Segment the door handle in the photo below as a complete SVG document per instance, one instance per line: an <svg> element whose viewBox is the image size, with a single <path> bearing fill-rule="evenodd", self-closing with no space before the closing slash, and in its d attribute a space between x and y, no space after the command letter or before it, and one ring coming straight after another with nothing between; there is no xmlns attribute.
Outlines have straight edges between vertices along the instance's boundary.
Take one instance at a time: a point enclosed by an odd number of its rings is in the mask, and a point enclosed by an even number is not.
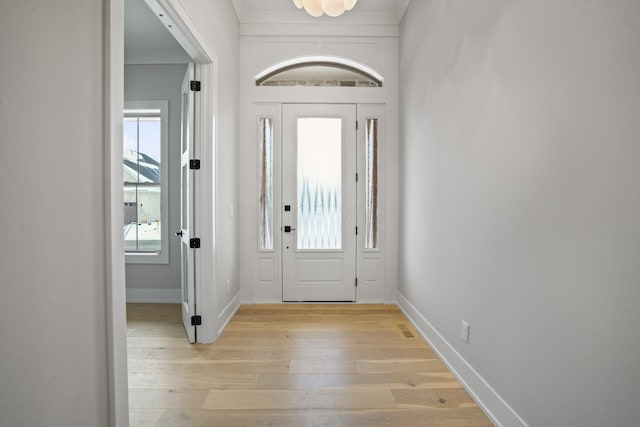
<svg viewBox="0 0 640 427"><path fill-rule="evenodd" d="M175 235L179 237L182 237L183 235L183 231L181 230L175 233Z"/></svg>
<svg viewBox="0 0 640 427"><path fill-rule="evenodd" d="M292 226L284 226L284 232L289 233L289 232L296 231L296 229L291 227Z"/></svg>

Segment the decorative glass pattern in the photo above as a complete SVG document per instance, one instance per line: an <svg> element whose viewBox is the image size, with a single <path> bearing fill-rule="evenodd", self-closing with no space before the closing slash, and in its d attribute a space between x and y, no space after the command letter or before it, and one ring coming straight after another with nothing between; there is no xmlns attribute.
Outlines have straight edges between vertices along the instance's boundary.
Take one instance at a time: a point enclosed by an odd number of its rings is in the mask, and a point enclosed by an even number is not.
<svg viewBox="0 0 640 427"><path fill-rule="evenodd" d="M378 223L379 219L378 210L378 163L379 159L378 146L378 119L374 118L366 120L365 141L365 154L366 160L365 173L366 177L365 186L366 203L365 210L366 219L365 236L365 249L378 249Z"/></svg>
<svg viewBox="0 0 640 427"><path fill-rule="evenodd" d="M261 78L256 80L256 86L320 86L343 87L382 87L382 81L375 77L359 69L341 64L320 61L286 66L267 75Z"/></svg>
<svg viewBox="0 0 640 427"><path fill-rule="evenodd" d="M297 124L297 249L341 249L342 245L342 120L337 118L299 118Z"/></svg>
<svg viewBox="0 0 640 427"><path fill-rule="evenodd" d="M270 118L259 118L259 131L260 145L259 149L260 161L260 197L259 201L260 211L260 240L259 244L261 250L272 250L274 245L273 232L273 120Z"/></svg>

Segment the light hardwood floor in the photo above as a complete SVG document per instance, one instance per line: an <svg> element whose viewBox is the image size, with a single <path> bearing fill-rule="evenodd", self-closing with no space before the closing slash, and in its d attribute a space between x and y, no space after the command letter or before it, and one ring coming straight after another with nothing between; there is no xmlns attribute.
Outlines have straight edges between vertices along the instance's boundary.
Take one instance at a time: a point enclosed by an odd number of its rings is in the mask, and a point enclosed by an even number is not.
<svg viewBox="0 0 640 427"><path fill-rule="evenodd" d="M129 304L127 308L130 418L132 426L292 426L492 426L490 422L425 342L420 337L397 307L386 305L254 305L241 307L217 342L211 345L188 345L181 322L179 305Z"/></svg>

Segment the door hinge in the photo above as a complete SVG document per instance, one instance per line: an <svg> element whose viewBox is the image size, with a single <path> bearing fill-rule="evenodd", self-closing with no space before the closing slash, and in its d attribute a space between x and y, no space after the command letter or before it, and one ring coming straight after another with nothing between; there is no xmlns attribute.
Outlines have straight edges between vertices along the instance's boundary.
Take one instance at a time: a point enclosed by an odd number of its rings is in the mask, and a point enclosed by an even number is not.
<svg viewBox="0 0 640 427"><path fill-rule="evenodd" d="M193 315L195 316L191 316L191 325L194 326L200 326L202 323L202 319L200 315Z"/></svg>
<svg viewBox="0 0 640 427"><path fill-rule="evenodd" d="M200 248L201 246L201 242L200 238L191 238L190 241L190 248Z"/></svg>
<svg viewBox="0 0 640 427"><path fill-rule="evenodd" d="M356 119L356 129L357 131L359 127L359 123Z"/></svg>
<svg viewBox="0 0 640 427"><path fill-rule="evenodd" d="M356 276L355 281L355 287L359 286L358 285L358 280Z"/></svg>
<svg viewBox="0 0 640 427"><path fill-rule="evenodd" d="M200 170L201 166L201 163L199 159L190 159L189 162L189 166L191 170Z"/></svg>
<svg viewBox="0 0 640 427"><path fill-rule="evenodd" d="M359 176L357 172L356 175L356 182L358 182Z"/></svg>
<svg viewBox="0 0 640 427"><path fill-rule="evenodd" d="M355 234L358 235L358 228L356 225L355 230Z"/></svg>
<svg viewBox="0 0 640 427"><path fill-rule="evenodd" d="M201 91L201 83L202 82L193 80L191 81L190 82L190 90L196 92Z"/></svg>

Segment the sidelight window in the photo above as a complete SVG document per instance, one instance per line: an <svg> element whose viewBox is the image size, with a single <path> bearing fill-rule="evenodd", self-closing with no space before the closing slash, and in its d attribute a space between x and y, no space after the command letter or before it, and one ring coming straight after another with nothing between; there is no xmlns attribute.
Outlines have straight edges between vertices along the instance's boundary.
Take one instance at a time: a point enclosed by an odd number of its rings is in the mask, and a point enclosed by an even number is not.
<svg viewBox="0 0 640 427"><path fill-rule="evenodd" d="M378 249L379 211L379 151L378 122L377 118L366 119L365 140L365 179L365 197L366 201L365 206L365 216L366 220L365 237L365 249Z"/></svg>
<svg viewBox="0 0 640 427"><path fill-rule="evenodd" d="M273 119L269 118L259 118L259 154L260 160L259 164L260 172L259 192L260 190L259 203L260 228L259 233L259 248L262 250L272 250L274 246L273 225L273 199L274 195L273 188L273 140L274 136L273 131Z"/></svg>

